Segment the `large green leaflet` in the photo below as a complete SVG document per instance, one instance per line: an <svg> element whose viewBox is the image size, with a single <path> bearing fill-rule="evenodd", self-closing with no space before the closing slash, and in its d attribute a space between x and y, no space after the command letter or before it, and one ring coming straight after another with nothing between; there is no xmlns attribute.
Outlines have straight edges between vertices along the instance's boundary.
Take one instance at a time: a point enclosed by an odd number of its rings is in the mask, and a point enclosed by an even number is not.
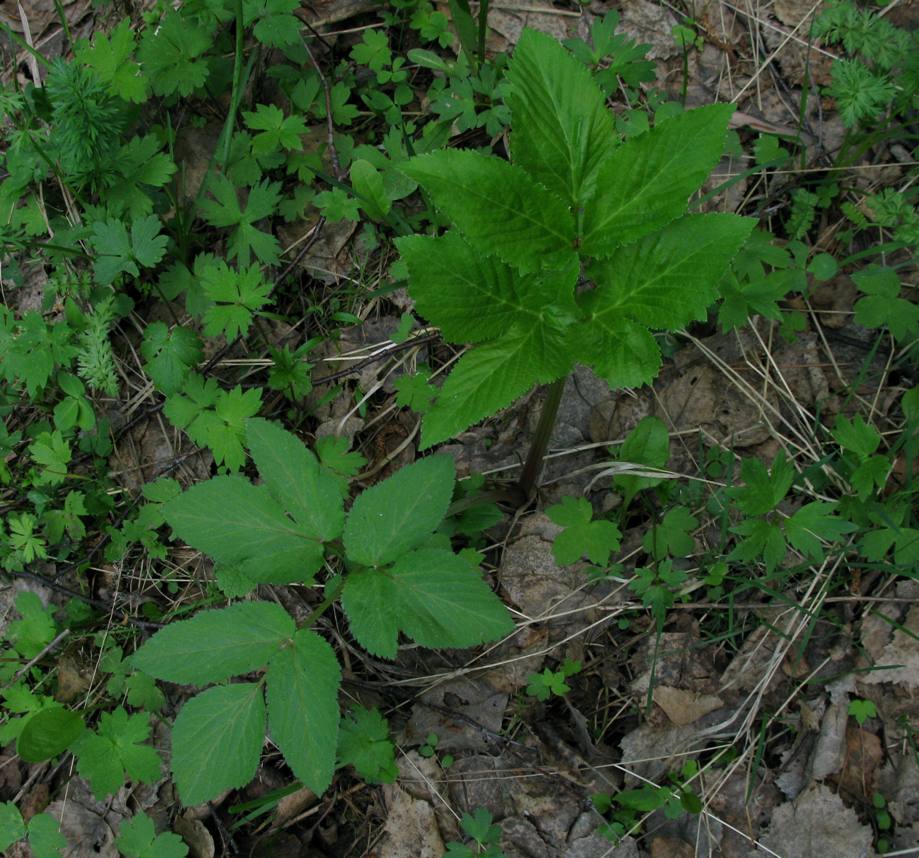
<svg viewBox="0 0 919 858"><path fill-rule="evenodd" d="M599 174L614 134L612 118L605 106L603 96L588 69L579 62L572 62L567 50L553 38L537 31L525 30L516 46L508 74L511 89L508 99L514 122L511 149L514 162L524 167L528 173L575 208L595 194Z"/></svg>
<svg viewBox="0 0 919 858"><path fill-rule="evenodd" d="M253 418L246 423L246 435L251 456L275 500L286 508L303 529L323 541L329 541L341 535L344 517L341 495L337 478L321 467L314 454L293 435L268 420Z"/></svg>
<svg viewBox="0 0 919 858"><path fill-rule="evenodd" d="M614 387L633 386L651 382L660 368L660 352L651 330L675 330L705 314L728 263L750 232L754 222L731 215L685 216L689 197L700 187L722 154L732 105L716 105L687 111L620 145L602 93L587 69L552 38L527 29L519 41L508 75L512 128L510 146L513 163L469 151L438 152L411 159L401 168L427 191L436 206L454 222L457 230L441 238L409 237L398 241L418 311L442 330L449 341L476 345L459 360L422 423L422 449L439 443L506 406L536 385L565 376L575 361L590 365ZM584 269L593 283L579 286L579 269Z"/></svg>
<svg viewBox="0 0 919 858"><path fill-rule="evenodd" d="M183 805L195 805L214 798L225 790L242 787L251 781L256 772L265 733L265 704L261 687L254 683L240 683L210 688L188 701L179 712L172 729L172 769Z"/></svg>
<svg viewBox="0 0 919 858"><path fill-rule="evenodd" d="M608 258L591 266L589 273L598 286L584 303L593 318L631 318L649 328L676 329L696 320L704 319L706 310L716 296L718 279L750 233L755 221L726 214L688 215L634 244L619 248Z"/></svg>
<svg viewBox="0 0 919 858"><path fill-rule="evenodd" d="M451 499L455 477L455 467L452 459L444 454L422 459L402 469L385 481L363 492L354 502L344 529L344 544L348 559L362 565L377 566L389 563L421 543L443 519Z"/></svg>
<svg viewBox="0 0 919 858"><path fill-rule="evenodd" d="M523 395L536 384L550 382L566 374L572 367L571 347L564 337L564 331L559 325L539 324L527 330L513 329L503 338L494 340L473 349L461 358L441 389L436 406L429 414L422 427L422 447L426 448L448 439L455 434L457 426L470 425L483 419Z"/></svg>
<svg viewBox="0 0 919 858"><path fill-rule="evenodd" d="M572 258L575 234L574 218L563 201L540 185L534 184L532 177L521 168L502 160L471 151L442 150L414 157L399 168L428 191L439 208L449 215L474 245L508 263L524 273L544 267L562 267Z"/></svg>
<svg viewBox="0 0 919 858"><path fill-rule="evenodd" d="M269 602L250 602L233 605L225 609L200 612L189 620L170 623L142 646L132 657L133 666L145 673L159 679L181 684L203 684L220 681L263 667L296 630L293 620L280 606Z"/></svg>
<svg viewBox="0 0 919 858"><path fill-rule="evenodd" d="M517 283L519 277L513 268L496 258L477 252L457 231L450 231L441 237L411 236L396 239L395 243L407 264L414 287L413 294L418 312L429 318L437 318L444 338L452 342L474 342L498 338L512 325L531 317L538 317L538 310L520 296ZM490 308L488 314L482 314L483 305Z"/></svg>
<svg viewBox="0 0 919 858"><path fill-rule="evenodd" d="M617 246L630 243L663 227L685 213L689 196L698 189L722 155L728 123L734 109L733 105L717 104L691 110L663 122L652 130L627 141L610 154L598 178L598 184L602 191L586 201L580 251L587 256L601 258L610 254Z"/></svg>
<svg viewBox="0 0 919 858"><path fill-rule="evenodd" d="M344 517L341 483L331 472L319 465L314 455L294 436L266 420L255 418L246 423L246 435L250 450L265 484L256 486L239 476L218 477L195 486L163 506L163 514L176 536L215 559L222 566L235 569L252 582L274 583L309 582L321 565L324 554L323 543L340 536Z"/></svg>
<svg viewBox="0 0 919 858"><path fill-rule="evenodd" d="M247 578L257 582L288 583L294 581L309 581L322 564L323 548L319 540L287 516L283 508L274 499L265 485L256 486L240 476L218 477L198 484L163 506L163 513L174 534L193 547L206 553L222 565L238 568Z"/></svg>
<svg viewBox="0 0 919 858"><path fill-rule="evenodd" d="M396 657L399 631L404 632L418 643L431 648L470 647L496 638L513 630L513 623L507 611L482 579L478 570L461 557L443 549L421 549L402 556L391 568L380 570L363 570L349 575L341 598L353 633L364 648L376 655L391 659Z"/></svg>
<svg viewBox="0 0 919 858"><path fill-rule="evenodd" d="M330 784L334 771L340 714L337 700L341 674L337 658L331 646L314 632L305 629L297 632L292 642L273 657L268 669L267 688L269 723L272 738L281 750L296 777L318 794L322 794Z"/></svg>

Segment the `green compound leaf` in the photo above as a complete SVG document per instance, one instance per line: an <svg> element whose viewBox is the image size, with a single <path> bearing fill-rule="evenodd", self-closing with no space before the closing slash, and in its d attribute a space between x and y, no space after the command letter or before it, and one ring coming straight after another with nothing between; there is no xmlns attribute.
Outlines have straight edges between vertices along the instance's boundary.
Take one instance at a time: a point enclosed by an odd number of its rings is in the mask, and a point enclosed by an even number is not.
<svg viewBox="0 0 919 858"><path fill-rule="evenodd" d="M255 582L288 583L294 581L308 582L321 566L324 548L316 535L288 517L264 484L257 486L238 476L215 478L192 487L162 507L163 515L177 537L196 549L204 552L221 564L236 567L248 578Z"/></svg>
<svg viewBox="0 0 919 858"><path fill-rule="evenodd" d="M85 728L82 716L75 712L59 706L52 706L38 712L28 719L17 740L16 750L23 761L31 763L38 762L53 758L68 748L83 732Z"/></svg>
<svg viewBox="0 0 919 858"><path fill-rule="evenodd" d="M178 392L182 387L191 369L202 359L203 353L201 342L197 334L189 328L178 326L170 331L164 322L154 322L146 327L140 350L145 360L145 370L159 390L169 396Z"/></svg>
<svg viewBox="0 0 919 858"><path fill-rule="evenodd" d="M398 775L398 770L395 763L395 749L389 733L389 723L377 709L366 709L357 705L349 718L343 719L340 726L338 750L338 767L353 765L360 777L371 783L393 783Z"/></svg>
<svg viewBox="0 0 919 858"><path fill-rule="evenodd" d="M584 301L585 308L595 317L628 316L652 328L677 329L694 320L704 319L707 309L718 294L717 285L732 258L751 232L756 221L727 214L686 216L660 232L646 237L637 243L617 249L607 259L592 266L589 274L599 285Z"/></svg>
<svg viewBox="0 0 919 858"><path fill-rule="evenodd" d="M334 540L341 534L344 520L342 494L338 479L320 466L316 457L295 435L282 429L276 424L260 418L252 418L246 422L246 434L249 450L261 476L275 500L286 508L305 531L324 541Z"/></svg>
<svg viewBox="0 0 919 858"><path fill-rule="evenodd" d="M131 59L134 49L134 37L130 19L124 18L111 32L110 37L98 31L93 36L91 45L87 40L80 40L75 49L75 54L78 61L90 67L98 79L107 84L111 91L122 99L139 104L147 99L147 80L144 76L139 65Z"/></svg>
<svg viewBox="0 0 919 858"><path fill-rule="evenodd" d="M245 602L224 609L203 611L189 620L171 623L159 631L134 654L131 660L135 668L159 679L182 684L203 684L219 681L263 667L294 634L296 627L290 616L279 606L270 602Z"/></svg>
<svg viewBox="0 0 919 858"><path fill-rule="evenodd" d="M215 199L202 199L200 209L207 222L216 227L234 227L227 246L227 257L238 261L240 266L249 266L252 252L265 265L275 264L279 258L280 246L273 234L258 229L254 224L274 214L281 199L281 183L261 182L250 188L244 211L240 206L236 186L225 176L219 173L211 179L208 187Z"/></svg>
<svg viewBox="0 0 919 858"><path fill-rule="evenodd" d="M182 803L190 807L212 799L225 790L241 787L250 782L256 773L265 731L265 703L260 685L250 682L212 688L194 697L185 704L176 719L172 731L172 769Z"/></svg>
<svg viewBox="0 0 919 858"><path fill-rule="evenodd" d="M577 60L553 38L528 28L523 33L515 49L508 73L511 90L507 100L512 114L511 152L513 160L551 191L576 208L597 191L598 174L614 143L613 123L602 93L585 65Z"/></svg>
<svg viewBox="0 0 919 858"><path fill-rule="evenodd" d="M341 679L339 663L332 647L314 632L304 629L296 632L291 645L285 647L271 659L267 676L267 695L270 732L296 777L318 795L323 794L331 782L335 767L335 750L337 746L339 722L338 692Z"/></svg>
<svg viewBox="0 0 919 858"><path fill-rule="evenodd" d="M491 253L523 272L530 272L546 267L565 267L574 256L574 220L564 201L535 182L523 169L499 159L470 151L443 150L415 157L399 166L400 170L423 186L439 209L452 219L474 246L486 253Z"/></svg>
<svg viewBox="0 0 919 858"><path fill-rule="evenodd" d="M116 793L124 782L126 775L133 780L152 784L160 777L161 761L159 755L153 747L143 744L150 736L149 713L130 715L120 707L110 713L102 713L96 733L88 730L74 744L72 750L77 758L77 768L80 776L88 780L97 799Z"/></svg>
<svg viewBox="0 0 919 858"><path fill-rule="evenodd" d="M348 560L367 566L379 566L390 563L401 555L422 543L438 525L445 515L451 499L455 480L455 467L452 457L437 455L417 461L359 495L352 506L344 530L344 544Z"/></svg>
<svg viewBox="0 0 919 858"><path fill-rule="evenodd" d="M859 530L856 525L834 514L838 504L830 502L812 502L803 506L783 522L786 537L789 543L809 559L822 560L825 554L821 541L836 542L846 534Z"/></svg>
<svg viewBox="0 0 919 858"><path fill-rule="evenodd" d="M504 338L475 347L460 359L443 386L433 407L423 420L421 448L426 449L455 435L508 405L526 393L535 384L551 382L565 375L574 363L564 329L557 325L538 324L527 330L510 330Z"/></svg>
<svg viewBox="0 0 919 858"><path fill-rule="evenodd" d="M166 96L176 93L185 97L205 83L209 71L205 53L211 46L212 40L210 32L190 19L188 15L171 9L164 17L159 26L151 26L146 29L138 55L144 74L148 76L155 94Z"/></svg>
<svg viewBox="0 0 919 858"><path fill-rule="evenodd" d="M589 256L603 258L611 254L617 246L630 243L661 228L685 212L689 196L698 189L722 155L727 128L734 106L721 104L708 106L685 112L662 123L650 131L626 141L605 161L597 179L597 185L602 191L585 202L580 251Z"/></svg>
<svg viewBox="0 0 919 858"><path fill-rule="evenodd" d="M257 315L262 307L270 301L269 296L273 286L263 281L259 264L253 264L247 267L231 268L222 260L217 260L203 269L200 279L200 284L205 296L212 302L204 313L204 335L214 337L224 334L229 342L247 335L253 319L253 315Z"/></svg>
<svg viewBox="0 0 919 858"><path fill-rule="evenodd" d="M351 629L358 641L371 653L389 659L395 658L398 650L398 635L401 630L421 645L432 648L468 647L494 640L513 630L514 625L505 607L482 579L479 570L463 558L443 549L421 549L401 557L390 569L357 571L347 576L342 595L342 604L348 616Z"/></svg>
<svg viewBox="0 0 919 858"><path fill-rule="evenodd" d="M119 851L127 858L184 858L188 853L188 847L177 834L168 831L156 836L153 820L141 811L122 823L116 841Z"/></svg>
<svg viewBox="0 0 919 858"><path fill-rule="evenodd" d="M413 236L396 239L396 245L408 267L411 291L418 313L440 327L445 339L454 343L477 342L502 336L515 323L538 318L538 309L525 300L518 287L521 278L514 270L497 259L483 254L472 247L454 230L441 237Z"/></svg>
<svg viewBox="0 0 919 858"><path fill-rule="evenodd" d="M619 548L621 536L619 529L611 522L603 520L593 521L593 510L589 502L584 498L565 497L560 504L547 508L546 513L553 522L565 528L555 539L553 545L553 553L557 562L562 565L576 563L585 555L594 564L604 566L608 563L611 553Z"/></svg>

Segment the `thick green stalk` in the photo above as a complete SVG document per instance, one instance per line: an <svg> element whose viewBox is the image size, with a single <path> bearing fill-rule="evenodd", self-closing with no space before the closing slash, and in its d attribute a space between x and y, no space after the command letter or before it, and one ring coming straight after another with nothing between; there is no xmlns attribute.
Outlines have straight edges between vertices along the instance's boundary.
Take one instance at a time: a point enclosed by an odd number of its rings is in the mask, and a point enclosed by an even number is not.
<svg viewBox="0 0 919 858"><path fill-rule="evenodd" d="M526 502L536 490L538 479L542 469L543 462L555 424L558 410L567 378L566 375L551 384L548 394L541 413L535 436L532 442L518 485Z"/></svg>

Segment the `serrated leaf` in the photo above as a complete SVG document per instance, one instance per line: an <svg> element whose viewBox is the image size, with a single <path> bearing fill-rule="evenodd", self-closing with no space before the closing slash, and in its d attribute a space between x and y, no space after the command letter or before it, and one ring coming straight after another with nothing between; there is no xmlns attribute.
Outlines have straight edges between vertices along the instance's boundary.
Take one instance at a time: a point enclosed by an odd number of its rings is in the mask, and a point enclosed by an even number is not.
<svg viewBox="0 0 919 858"><path fill-rule="evenodd" d="M96 76L110 87L112 92L124 100L139 104L147 99L147 83L138 64L131 59L134 48L134 39L130 19L125 18L111 31L110 36L98 32L93 35L92 43L82 40L76 45L75 54L77 59L92 68Z"/></svg>
<svg viewBox="0 0 919 858"><path fill-rule="evenodd" d="M337 479L320 466L315 456L295 435L260 417L247 420L246 429L248 447L261 477L278 503L283 505L306 531L324 541L331 541L341 535L344 521L342 494Z"/></svg>
<svg viewBox="0 0 919 858"><path fill-rule="evenodd" d="M440 237L412 236L396 239L396 245L409 270L410 290L417 312L440 327L445 339L454 343L477 342L502 336L515 323L538 318L539 307L532 306L524 298L525 281L509 266L474 249L454 230Z"/></svg>
<svg viewBox="0 0 919 858"><path fill-rule="evenodd" d="M677 329L694 320L704 319L707 309L717 296L717 284L732 258L747 238L756 221L728 214L688 215L662 231L646 237L637 243L614 250L608 258L590 267L589 274L598 284L598 288L589 294L583 303L594 318L626 315L647 326L659 329Z"/></svg>
<svg viewBox="0 0 919 858"><path fill-rule="evenodd" d="M349 718L343 719L340 725L338 748L338 767L353 765L359 776L370 783L393 783L399 774L395 762L395 749L389 734L389 723L377 709L366 709L357 705Z"/></svg>
<svg viewBox="0 0 919 858"><path fill-rule="evenodd" d="M281 199L281 183L261 182L250 188L245 209L240 206L236 188L227 176L219 174L212 178L208 187L215 198L201 200L200 209L204 217L214 227L234 227L227 246L227 259L237 259L241 266L249 266L252 252L265 265L275 264L279 258L280 248L277 239L271 234L258 229L254 224L274 213Z"/></svg>
<svg viewBox="0 0 919 858"><path fill-rule="evenodd" d="M130 715L120 707L109 713L102 713L96 732L86 731L74 744L72 750L77 758L77 767L79 775L88 780L97 799L102 800L105 796L115 794L123 784L126 775L137 782L154 783L160 776L161 760L153 746L143 744L150 736L149 714L145 713Z"/></svg>
<svg viewBox="0 0 919 858"><path fill-rule="evenodd" d="M390 568L351 573L346 579L342 594L342 604L348 616L351 629L358 641L371 653L391 659L396 657L398 634L401 630L421 645L432 648L468 647L499 638L513 629L513 623L505 607L482 579L479 570L447 549L420 549L403 556Z"/></svg>
<svg viewBox="0 0 919 858"><path fill-rule="evenodd" d="M23 761L31 763L41 762L56 756L68 748L83 732L85 728L83 718L78 713L60 706L52 706L39 711L29 718L18 737L16 751Z"/></svg>
<svg viewBox="0 0 919 858"><path fill-rule="evenodd" d="M237 567L251 580L259 582L288 583L294 581L308 582L320 567L323 556L323 547L316 535L287 517L283 509L272 497L267 487L254 485L239 477L220 477L195 485L162 508L163 515L177 536L191 546L208 554L219 563Z"/></svg>
<svg viewBox="0 0 919 858"><path fill-rule="evenodd" d="M184 858L188 853L188 848L179 836L171 832L165 832L156 836L153 820L141 811L122 822L116 842L119 851L127 858Z"/></svg>
<svg viewBox="0 0 919 858"><path fill-rule="evenodd" d="M685 212L689 196L698 189L722 155L728 123L735 106L718 104L687 111L662 123L650 131L626 141L605 161L597 177L598 193L585 202L580 249L587 256L603 258L611 254L617 246L630 243L661 228Z"/></svg>
<svg viewBox="0 0 919 858"><path fill-rule="evenodd" d="M296 777L318 795L323 794L330 784L334 773L339 721L338 692L341 679L341 672L335 652L327 642L312 631L300 629L291 642L272 658L267 675L267 695L270 732Z"/></svg>
<svg viewBox="0 0 919 858"><path fill-rule="evenodd" d="M392 201L385 191L383 175L368 160L358 159L352 162L349 173L354 191L360 197L359 201L367 216L376 221L384 221L392 206Z"/></svg>
<svg viewBox="0 0 919 858"><path fill-rule="evenodd" d="M369 566L379 566L390 563L401 555L421 544L433 531L444 517L451 499L455 480L455 465L451 456L437 455L419 460L399 470L392 476L365 491L357 497L350 511L345 525L343 540L347 556L350 561Z"/></svg>
<svg viewBox="0 0 919 858"><path fill-rule="evenodd" d="M181 389L190 371L204 357L200 339L194 331L178 326L170 330L164 322L154 322L146 327L140 350L146 362L145 369L157 388L167 395L172 395Z"/></svg>
<svg viewBox="0 0 919 858"><path fill-rule="evenodd" d="M601 566L608 563L611 552L619 548L621 533L613 523L605 520L593 521L593 511L589 502L584 498L565 497L560 504L547 508L546 513L551 520L565 528L555 539L553 545L553 553L557 562L562 565L576 563L585 555L593 563Z"/></svg>
<svg viewBox="0 0 919 858"><path fill-rule="evenodd" d="M573 360L564 328L539 323L528 330L510 330L504 338L475 347L461 357L441 389L434 405L423 421L421 450L452 437L488 416L509 405L539 383L548 383L562 377L570 370Z"/></svg>
<svg viewBox="0 0 919 858"><path fill-rule="evenodd" d="M261 668L269 661L294 634L296 627L290 616L279 606L270 602L245 602L222 609L202 611L189 620L171 623L159 631L134 654L131 660L134 667L158 679L184 684L204 684L220 681Z"/></svg>
<svg viewBox="0 0 919 858"><path fill-rule="evenodd" d="M255 263L247 267L232 269L222 260L216 260L213 264L205 266L199 280L205 296L212 302L204 313L204 335L214 337L224 333L228 341L247 335L254 315L269 302L273 284L264 282L259 265Z"/></svg>
<svg viewBox="0 0 919 858"><path fill-rule="evenodd" d="M610 313L596 316L589 322L580 324L572 338L579 362L589 365L613 388L636 387L650 383L656 377L662 362L660 348L653 336L647 328L625 317Z"/></svg>
<svg viewBox="0 0 919 858"><path fill-rule="evenodd" d="M4 850L17 841L25 837L26 829L18 808L11 802L0 803L0 850Z"/></svg>
<svg viewBox="0 0 919 858"><path fill-rule="evenodd" d="M158 95L170 96L174 93L186 96L205 83L209 70L204 54L212 45L210 32L177 10L169 10L158 26L151 26L146 29L138 54L143 71L149 78L153 91Z"/></svg>
<svg viewBox="0 0 919 858"><path fill-rule="evenodd" d="M851 420L843 415L837 415L835 427L832 431L833 437L842 448L855 454L859 459L866 459L875 452L880 444L881 436L874 427L866 423L862 415L858 414Z"/></svg>
<svg viewBox="0 0 919 858"><path fill-rule="evenodd" d="M765 465L758 459L745 459L741 467L741 477L746 485L729 489L729 495L735 499L740 509L748 515L762 515L774 509L786 495L792 484L795 474L794 466L785 458L784 452L780 452L773 462L771 470L767 471Z"/></svg>
<svg viewBox="0 0 919 858"><path fill-rule="evenodd" d="M564 201L539 185L521 168L496 158L470 151L442 150L418 156L399 166L400 170L420 184L431 196L438 208L451 218L472 244L486 253L492 253L524 273L544 268L568 266L574 255L574 220Z"/></svg>
<svg viewBox="0 0 919 858"><path fill-rule="evenodd" d="M823 559L824 552L821 540L832 542L847 534L859 530L856 525L835 515L836 504L829 502L812 502L803 506L783 522L786 538L791 545L810 559Z"/></svg>
<svg viewBox="0 0 919 858"><path fill-rule="evenodd" d="M260 685L251 682L211 688L188 701L179 712L172 729L172 769L181 800L188 807L216 798L223 791L244 786L255 776L265 733L265 703Z"/></svg>
<svg viewBox="0 0 919 858"><path fill-rule="evenodd" d="M602 95L589 70L551 37L531 29L525 29L515 49L507 76L512 88L507 99L512 115L511 153L513 161L526 169L529 174L576 209L597 190L597 178L601 165L612 150L614 142L613 122Z"/></svg>
<svg viewBox="0 0 919 858"><path fill-rule="evenodd" d="M61 823L48 813L41 813L32 817L28 825L28 843L34 858L60 858L68 844L66 839L61 832Z"/></svg>

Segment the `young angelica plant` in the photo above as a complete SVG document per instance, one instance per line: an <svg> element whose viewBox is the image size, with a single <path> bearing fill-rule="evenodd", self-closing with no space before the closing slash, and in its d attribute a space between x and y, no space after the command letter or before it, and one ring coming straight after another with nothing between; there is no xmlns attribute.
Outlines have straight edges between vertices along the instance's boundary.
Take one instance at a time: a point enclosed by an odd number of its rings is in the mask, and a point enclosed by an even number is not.
<svg viewBox="0 0 919 858"><path fill-rule="evenodd" d="M524 498L533 493L566 378L576 364L588 364L614 388L650 383L661 368L661 354L653 332L678 329L705 316L728 264L750 234L755 221L730 214L687 214L688 201L721 157L732 105L714 105L684 112L617 146L612 115L588 69L552 38L528 29L523 33L509 67L507 102L511 112L510 161L471 150L443 150L416 156L399 167L422 187L453 227L441 236L406 236L395 241L409 272L410 290L420 314L439 327L447 341L471 346L449 375L422 424L422 449L438 444L513 402L538 384L552 384L520 483Z"/></svg>
<svg viewBox="0 0 919 858"><path fill-rule="evenodd" d="M334 649L313 629L320 616L338 600L355 639L372 655L390 660L397 656L400 632L426 648L466 647L497 639L514 628L509 613L482 578L476 558L452 550L448 536L434 533L447 513L454 492L455 472L452 458L439 454L419 460L360 494L345 514L348 461L337 444L322 447L323 463L293 435L267 420L255 417L246 422L246 443L262 480L258 485L238 475L220 476L198 484L163 505L162 514L176 536L215 560L224 589L231 582L240 595L261 583L310 585L323 567L342 570L324 581L323 601L299 624L273 601L243 601L165 626L132 656L132 666L159 680L210 687L188 701L178 714L172 732L172 770L182 802L191 806L213 798L224 790L245 785L255 776L266 728L297 778L320 795L329 787L335 770L340 714L337 696L342 673Z"/></svg>

